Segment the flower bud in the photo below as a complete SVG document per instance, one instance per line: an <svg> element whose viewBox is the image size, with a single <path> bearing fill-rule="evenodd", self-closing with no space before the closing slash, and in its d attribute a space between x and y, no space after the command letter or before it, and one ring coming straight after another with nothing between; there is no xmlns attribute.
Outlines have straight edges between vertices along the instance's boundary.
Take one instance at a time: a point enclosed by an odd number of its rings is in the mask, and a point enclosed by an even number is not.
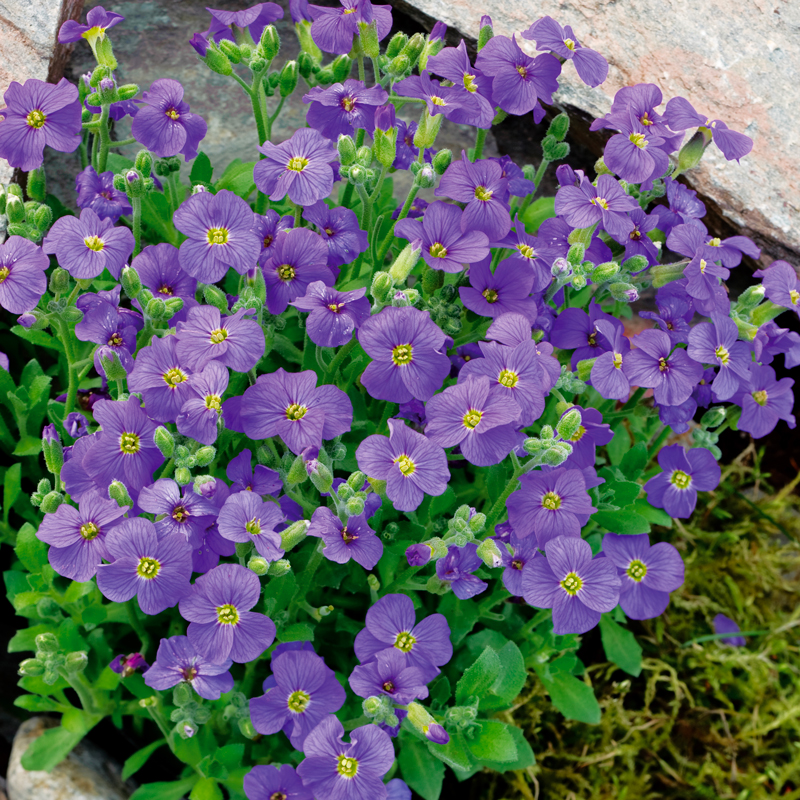
<svg viewBox="0 0 800 800"><path fill-rule="evenodd" d="M192 476L189 468L185 467L179 467L175 472L175 480L179 485L184 486L192 482Z"/></svg>
<svg viewBox="0 0 800 800"><path fill-rule="evenodd" d="M632 303L636 301L639 297L638 290L631 283L619 282L617 283L613 283L609 286L609 290L613 298L614 299L621 302Z"/></svg>
<svg viewBox="0 0 800 800"><path fill-rule="evenodd" d="M358 471L354 472L348 477L346 482L349 487L356 491L357 491L362 487L366 478L365 473Z"/></svg>
<svg viewBox="0 0 800 800"><path fill-rule="evenodd" d="M33 216L33 224L40 232L44 232L51 226L53 219L53 214L52 210L49 206L43 205L37 210Z"/></svg>
<svg viewBox="0 0 800 800"><path fill-rule="evenodd" d="M485 14L481 19L478 40L478 51L480 51L494 35L491 17Z"/></svg>
<svg viewBox="0 0 800 800"><path fill-rule="evenodd" d="M267 574L270 564L266 559L259 555L256 555L251 557L247 563L247 568L259 576L263 576Z"/></svg>
<svg viewBox="0 0 800 800"><path fill-rule="evenodd" d="M117 96L119 101L130 100L138 94L139 90L139 86L135 84L126 84L118 87L117 90Z"/></svg>
<svg viewBox="0 0 800 800"><path fill-rule="evenodd" d="M41 203L45 203L46 191L46 179L44 169L41 165L28 172L27 181L27 194L30 199Z"/></svg>
<svg viewBox="0 0 800 800"><path fill-rule="evenodd" d="M562 112L555 117L550 124L547 131L547 135L553 137L556 141L560 142L564 140L569 130L570 120L569 116L565 113Z"/></svg>
<svg viewBox="0 0 800 800"><path fill-rule="evenodd" d="M555 435L554 430L551 425L544 425L540 433L540 438L543 440L549 440L553 439Z"/></svg>
<svg viewBox="0 0 800 800"><path fill-rule="evenodd" d="M411 61L407 55L402 53L391 60L387 65L385 69L385 73L393 77L398 78L402 76L406 73L411 70L412 66Z"/></svg>
<svg viewBox="0 0 800 800"><path fill-rule="evenodd" d="M469 528L472 533L480 533L484 529L487 518L485 514L479 512L472 515L468 521Z"/></svg>
<svg viewBox="0 0 800 800"><path fill-rule="evenodd" d="M22 200L14 195L9 195L6 204L6 214L9 223L22 223L25 218L25 209Z"/></svg>
<svg viewBox="0 0 800 800"><path fill-rule="evenodd" d="M268 576L274 578L281 577L287 574L291 571L291 562L287 559L280 559L269 564Z"/></svg>
<svg viewBox="0 0 800 800"><path fill-rule="evenodd" d="M628 272L634 273L638 273L644 270L649 266L649 262L646 256L639 254L635 254L623 262L622 269Z"/></svg>
<svg viewBox="0 0 800 800"><path fill-rule="evenodd" d="M134 165L135 169L143 175L150 175L152 170L153 161L153 157L147 149L142 149L135 155Z"/></svg>
<svg viewBox="0 0 800 800"><path fill-rule="evenodd" d="M365 55L370 58L378 58L380 55L380 46L377 28L377 22L374 18L370 23L362 22L358 22L360 43ZM377 80L380 76L375 76Z"/></svg>
<svg viewBox="0 0 800 800"><path fill-rule="evenodd" d="M225 76L231 75L233 71L230 60L219 48L214 42L209 40L205 56L201 59L215 73Z"/></svg>
<svg viewBox="0 0 800 800"><path fill-rule="evenodd" d="M432 163L434 171L439 175L443 175L452 161L452 151L448 149L443 149L436 153Z"/></svg>
<svg viewBox="0 0 800 800"><path fill-rule="evenodd" d="M707 136L699 129L681 149L678 155L678 171L682 173L691 169L699 164L706 148L711 140L711 138Z"/></svg>
<svg viewBox="0 0 800 800"><path fill-rule="evenodd" d="M554 260L551 269L551 274L557 279L565 279L572 274L572 268L569 262L565 258L559 257Z"/></svg>
<svg viewBox="0 0 800 800"><path fill-rule="evenodd" d="M123 192L127 192L127 187L124 175L119 174L115 174L112 180L114 188L118 191Z"/></svg>
<svg viewBox="0 0 800 800"><path fill-rule="evenodd" d="M347 456L347 446L340 442L334 444L331 450L331 461L339 461L345 459Z"/></svg>
<svg viewBox="0 0 800 800"><path fill-rule="evenodd" d="M330 68L333 74L334 80L337 82L342 82L347 79L350 74L352 67L352 59L350 59L348 55L343 54L336 57L330 65Z"/></svg>
<svg viewBox="0 0 800 800"><path fill-rule="evenodd" d="M281 97L286 98L294 92L298 82L298 69L296 61L292 60L286 62L280 73L278 88Z"/></svg>
<svg viewBox="0 0 800 800"><path fill-rule="evenodd" d="M316 489L321 493L330 493L333 482L333 476L330 470L323 464L317 460L314 469L308 475Z"/></svg>
<svg viewBox="0 0 800 800"><path fill-rule="evenodd" d="M120 360L118 352L114 348L104 345L94 353L94 362L96 369L104 374L107 380L112 381L119 381L124 380L127 376L127 372Z"/></svg>
<svg viewBox="0 0 800 800"><path fill-rule="evenodd" d="M60 647L57 637L52 633L44 633L36 635L35 640L37 658L41 658L41 654L52 655L58 652Z"/></svg>
<svg viewBox="0 0 800 800"><path fill-rule="evenodd" d="M599 284L610 280L618 274L620 270L620 265L614 261L602 263L589 272L589 276L593 283Z"/></svg>
<svg viewBox="0 0 800 800"><path fill-rule="evenodd" d="M503 562L503 556L494 539L490 538L485 538L478 546L476 553L483 561L487 567L494 568L502 566Z"/></svg>
<svg viewBox="0 0 800 800"><path fill-rule="evenodd" d="M116 501L120 507L127 506L133 506L133 502L126 487L121 481L113 480L109 486L108 491L109 498Z"/></svg>
<svg viewBox="0 0 800 800"><path fill-rule="evenodd" d="M397 32L390 40L386 48L385 54L389 59L393 59L402 51L409 39L408 35L402 32Z"/></svg>
<svg viewBox="0 0 800 800"><path fill-rule="evenodd" d="M88 654L84 651L76 651L67 654L65 661L65 668L68 674L77 674L83 672L88 664Z"/></svg>
<svg viewBox="0 0 800 800"><path fill-rule="evenodd" d="M293 460L288 471L286 480L291 485L295 485L303 483L308 479L309 475L308 471L306 467L306 462L302 455L298 455Z"/></svg>
<svg viewBox="0 0 800 800"><path fill-rule="evenodd" d="M396 130L390 130L387 132L376 127L373 136L373 147L375 158L383 167L390 168L396 157Z"/></svg>
<svg viewBox="0 0 800 800"><path fill-rule="evenodd" d="M372 164L373 158L372 147L362 146L356 152L356 163L365 168L367 168Z"/></svg>
<svg viewBox="0 0 800 800"><path fill-rule="evenodd" d="M576 407L566 412L559 421L556 426L556 430L560 438L569 441L578 431L582 423L581 413Z"/></svg>
<svg viewBox="0 0 800 800"><path fill-rule="evenodd" d="M749 287L739 295L736 305L739 310L746 311L751 309L758 305L765 297L765 290L762 284Z"/></svg>
<svg viewBox="0 0 800 800"><path fill-rule="evenodd" d="M723 406L717 406L706 411L701 419L700 424L704 429L711 429L719 427L724 422L726 415L726 408Z"/></svg>
<svg viewBox="0 0 800 800"><path fill-rule="evenodd" d="M394 283L392 275L387 272L379 271L374 274L370 290L371 296L380 302L384 303L388 302L394 287ZM410 257L410 252L411 245L408 245L401 254L392 266L393 271L398 263L403 258L406 251L409 251L409 255L406 260ZM404 280L416 263L416 259L413 264L406 270ZM395 272L401 271L399 268Z"/></svg>
<svg viewBox="0 0 800 800"><path fill-rule="evenodd" d="M43 675L45 667L41 660L37 658L29 658L20 662L18 670L19 675L27 677L27 676L36 677Z"/></svg>
<svg viewBox="0 0 800 800"><path fill-rule="evenodd" d="M566 258L569 263L574 267L578 267L583 261L585 250L584 243L578 242L571 245Z"/></svg>
<svg viewBox="0 0 800 800"><path fill-rule="evenodd" d="M345 506L348 516L360 516L364 511L364 499L360 497L353 497L347 501Z"/></svg>
<svg viewBox="0 0 800 800"><path fill-rule="evenodd" d="M371 591L377 592L380 590L381 586L380 582L376 575L371 573L367 575L367 582L369 587Z"/></svg>
<svg viewBox="0 0 800 800"><path fill-rule="evenodd" d="M547 446L540 439L533 437L529 437L524 440L523 445L523 450L530 455L534 455L542 451Z"/></svg>
<svg viewBox="0 0 800 800"><path fill-rule="evenodd" d="M570 145L565 142L559 142L552 136L545 136L541 143L544 161L553 162L562 160L568 156L570 151Z"/></svg>
<svg viewBox="0 0 800 800"><path fill-rule="evenodd" d="M53 491L44 496L40 505L40 509L44 514L54 513L64 501L64 496L59 492Z"/></svg>
<svg viewBox="0 0 800 800"><path fill-rule="evenodd" d="M420 543L409 546L406 550L405 553L409 566L423 566L431 560L433 550L429 544L425 543Z"/></svg>
<svg viewBox="0 0 800 800"><path fill-rule="evenodd" d="M340 484L337 490L337 495L339 499L344 502L348 500L355 495L355 491L349 484L345 483L346 484Z"/></svg>
<svg viewBox="0 0 800 800"><path fill-rule="evenodd" d="M51 424L45 427L42 434L42 449L48 471L54 475L59 476L64 463L64 454L63 447L59 439L54 425Z"/></svg>
<svg viewBox="0 0 800 800"><path fill-rule="evenodd" d="M367 717L374 718L383 710L383 702L381 697L375 696L371 696L362 701L362 709Z"/></svg>
<svg viewBox="0 0 800 800"><path fill-rule="evenodd" d="M205 467L212 463L216 456L216 448L212 446L203 446L194 453L197 467Z"/></svg>
<svg viewBox="0 0 800 800"><path fill-rule="evenodd" d="M237 44L229 40L223 39L218 44L219 49L229 60L232 64L240 64L242 57L241 50Z"/></svg>
<svg viewBox="0 0 800 800"><path fill-rule="evenodd" d="M260 45L265 59L270 62L278 55L280 48L280 38L277 30L274 25L268 25L263 29L260 41Z"/></svg>
<svg viewBox="0 0 800 800"><path fill-rule="evenodd" d="M768 300L755 308L750 314L751 322L758 327L760 327L780 315L786 308L775 304Z"/></svg>
<svg viewBox="0 0 800 800"><path fill-rule="evenodd" d="M686 267L685 261L665 264L658 264L651 268L649 275L652 278L653 288L661 288L669 283L682 278Z"/></svg>
<svg viewBox="0 0 800 800"><path fill-rule="evenodd" d="M589 359L584 359L578 362L576 371L579 379L582 381L587 381L591 376L591 372L597 358L591 358Z"/></svg>
<svg viewBox="0 0 800 800"><path fill-rule="evenodd" d="M306 538L307 533L310 523L306 520L300 520L291 524L290 526L280 533L281 539L281 546L284 551L288 552Z"/></svg>
<svg viewBox="0 0 800 800"><path fill-rule="evenodd" d="M572 450L571 445L565 446L565 443L558 443L544 452L542 459L543 463L554 467L564 463L571 454Z"/></svg>
<svg viewBox="0 0 800 800"><path fill-rule="evenodd" d="M415 184L422 188L431 188L436 185L436 177L432 166L428 164L424 164L415 177Z"/></svg>

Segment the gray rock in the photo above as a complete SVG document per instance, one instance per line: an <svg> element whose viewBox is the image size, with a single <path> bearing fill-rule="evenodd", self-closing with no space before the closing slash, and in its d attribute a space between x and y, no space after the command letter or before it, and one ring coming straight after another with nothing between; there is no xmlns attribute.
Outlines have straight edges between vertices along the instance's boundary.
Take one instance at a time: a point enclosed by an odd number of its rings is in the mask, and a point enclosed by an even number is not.
<svg viewBox="0 0 800 800"><path fill-rule="evenodd" d="M7 792L9 800L127 800L131 793L129 786L121 781L118 767L110 762L106 755L85 741L78 745L69 756L49 773L42 771L27 771L21 765L20 761L30 744L46 730L56 725L56 721L43 717L33 717L21 725L14 739L7 772Z"/></svg>

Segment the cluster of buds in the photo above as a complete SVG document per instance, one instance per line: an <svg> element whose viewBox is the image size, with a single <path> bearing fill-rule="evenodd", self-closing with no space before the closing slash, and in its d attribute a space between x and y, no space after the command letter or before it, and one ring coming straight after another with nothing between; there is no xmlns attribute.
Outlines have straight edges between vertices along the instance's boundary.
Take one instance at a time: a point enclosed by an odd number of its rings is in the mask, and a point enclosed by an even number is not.
<svg viewBox="0 0 800 800"><path fill-rule="evenodd" d="M573 449L571 442L581 428L582 420L580 411L576 408L571 408L561 418L555 428L549 425L543 426L539 437L529 437L523 442L523 447L532 459L526 463L530 466L536 466L544 464L555 467L563 464L572 453Z"/></svg>
<svg viewBox="0 0 800 800"><path fill-rule="evenodd" d="M153 166L152 155L146 150L141 150L136 156L133 167L126 170L122 173L114 174L113 183L115 189L126 194L129 198L136 199L141 198L153 190L155 184L151 174Z"/></svg>
<svg viewBox="0 0 800 800"><path fill-rule="evenodd" d="M465 504L457 509L453 517L447 520L445 533L441 536L434 537L424 542L409 546L406 551L406 557L411 566L423 566L432 560L437 561L447 555L449 546L462 547L468 543L476 541L476 535L480 534L485 528L486 522L486 515Z"/></svg>
<svg viewBox="0 0 800 800"><path fill-rule="evenodd" d="M365 715L372 720L373 723L379 725L383 724L391 728L398 726L400 722L390 699L384 695L379 696L371 696L365 699L362 704L362 708Z"/></svg>
<svg viewBox="0 0 800 800"><path fill-rule="evenodd" d="M88 654L84 651L77 651L66 653L62 650L55 635L51 633L43 633L36 636L36 654L34 658L26 659L19 664L19 675L41 677L46 684L51 686L55 684L62 675L68 680L84 670L88 663Z"/></svg>
<svg viewBox="0 0 800 800"><path fill-rule="evenodd" d="M53 222L53 213L51 208L44 204L45 194L45 180L43 168L31 170L28 176L28 196L33 198L24 203L21 187L16 184L0 185L0 216L5 215L8 235L21 236L35 243L39 243Z"/></svg>

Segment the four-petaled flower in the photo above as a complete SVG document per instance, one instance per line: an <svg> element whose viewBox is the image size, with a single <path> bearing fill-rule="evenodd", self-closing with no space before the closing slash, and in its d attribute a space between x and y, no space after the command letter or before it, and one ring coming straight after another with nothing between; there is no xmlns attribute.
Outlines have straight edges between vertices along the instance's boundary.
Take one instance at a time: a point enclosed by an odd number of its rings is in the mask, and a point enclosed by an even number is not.
<svg viewBox="0 0 800 800"><path fill-rule="evenodd" d="M678 518L688 518L696 506L698 491L712 491L719 484L721 472L719 464L709 450L702 448L692 448L686 451L683 446L677 444L664 447L659 451L658 462L663 471L648 481L644 487L649 503L656 507L665 509L670 516Z"/></svg>

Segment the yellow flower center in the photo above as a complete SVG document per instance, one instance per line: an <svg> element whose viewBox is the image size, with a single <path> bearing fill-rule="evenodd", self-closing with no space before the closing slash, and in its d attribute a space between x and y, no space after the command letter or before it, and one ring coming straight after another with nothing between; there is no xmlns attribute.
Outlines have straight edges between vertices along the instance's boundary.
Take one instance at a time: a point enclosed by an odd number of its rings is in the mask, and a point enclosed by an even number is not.
<svg viewBox="0 0 800 800"><path fill-rule="evenodd" d="M341 313L341 309L345 306L345 303L341 303L337 304L333 303L326 306L332 312L337 314Z"/></svg>
<svg viewBox="0 0 800 800"><path fill-rule="evenodd" d="M596 197L590 201L604 210L608 210L609 207L606 199L601 197Z"/></svg>
<svg viewBox="0 0 800 800"><path fill-rule="evenodd" d="M562 501L560 497L554 492L547 492L542 498L541 504L543 508L550 510L555 510L559 509Z"/></svg>
<svg viewBox="0 0 800 800"><path fill-rule="evenodd" d="M172 513L172 517L176 522L180 523L184 523L191 515L188 509L187 510L185 506L179 505L174 508Z"/></svg>
<svg viewBox="0 0 800 800"><path fill-rule="evenodd" d="M226 228L211 228L207 230L207 239L209 244L216 245L227 244L229 232Z"/></svg>
<svg viewBox="0 0 800 800"><path fill-rule="evenodd" d="M435 242L429 246L429 253L432 257L437 258L445 258L447 255L447 248L442 244L438 242Z"/></svg>
<svg viewBox="0 0 800 800"><path fill-rule="evenodd" d="M721 246L721 242L720 238L716 237L713 237L708 243L708 245L713 247L717 247Z"/></svg>
<svg viewBox="0 0 800 800"><path fill-rule="evenodd" d="M464 88L468 91L472 93L476 92L478 87L475 83L475 75L464 73L463 76L463 82Z"/></svg>
<svg viewBox="0 0 800 800"><path fill-rule="evenodd" d="M493 304L497 302L499 296L497 290L486 288L482 293L482 294L489 304Z"/></svg>
<svg viewBox="0 0 800 800"><path fill-rule="evenodd" d="M505 369L501 371L498 377L498 383L507 388L514 388L517 384L519 380L519 375L511 370Z"/></svg>
<svg viewBox="0 0 800 800"><path fill-rule="evenodd" d="M621 369L623 360L621 353L614 353L612 360L613 366L617 369Z"/></svg>
<svg viewBox="0 0 800 800"><path fill-rule="evenodd" d="M220 411L222 402L220 396L212 394L207 396L206 396L204 401L207 409L211 410Z"/></svg>
<svg viewBox="0 0 800 800"><path fill-rule="evenodd" d="M393 463L396 463L402 474L407 477L414 473L416 468L415 464L409 456L402 454L394 459Z"/></svg>
<svg viewBox="0 0 800 800"><path fill-rule="evenodd" d="M27 114L26 120L27 124L34 129L38 129L44 126L47 117L41 110L35 109Z"/></svg>
<svg viewBox="0 0 800 800"><path fill-rule="evenodd" d="M94 522L88 522L80 526L80 533L83 539L91 541L99 535L101 531L99 527Z"/></svg>
<svg viewBox="0 0 800 800"><path fill-rule="evenodd" d="M564 42L565 46L571 51L575 51L575 43L573 39L568 38L564 40Z"/></svg>
<svg viewBox="0 0 800 800"><path fill-rule="evenodd" d="M715 353L720 362L723 366L728 364L730 360L730 354L728 350L722 344L716 348Z"/></svg>
<svg viewBox="0 0 800 800"><path fill-rule="evenodd" d="M259 535L261 532L260 519L253 518L253 519L247 522L245 526L245 530L250 534L254 536Z"/></svg>
<svg viewBox="0 0 800 800"><path fill-rule="evenodd" d="M301 172L307 166L309 162L306 158L299 156L295 156L289 160L287 165L287 169L291 171Z"/></svg>
<svg viewBox="0 0 800 800"><path fill-rule="evenodd" d="M397 649L404 653L409 653L412 649L416 641L416 639L410 632L404 631L397 634L396 640L393 646Z"/></svg>
<svg viewBox="0 0 800 800"><path fill-rule="evenodd" d="M110 337L107 343L111 347L118 347L123 345L123 340L121 336L118 332L114 332Z"/></svg>
<svg viewBox="0 0 800 800"><path fill-rule="evenodd" d="M403 366L412 362L413 358L413 348L412 344L408 343L399 345L393 348L392 353L392 361L397 366Z"/></svg>
<svg viewBox="0 0 800 800"><path fill-rule="evenodd" d="M650 126L654 124L654 121L649 118L649 112L646 111L639 119L640 123L645 126Z"/></svg>
<svg viewBox="0 0 800 800"><path fill-rule="evenodd" d="M0 270L0 284L2 284L8 277L10 273L10 269L6 266L3 266Z"/></svg>
<svg viewBox="0 0 800 800"><path fill-rule="evenodd" d="M669 366L668 363L664 357L660 358L658 363L660 372L664 372L668 370Z"/></svg>
<svg viewBox="0 0 800 800"><path fill-rule="evenodd" d="M687 473L681 470L674 470L668 481L677 488L683 490L689 488L692 482L691 476Z"/></svg>
<svg viewBox="0 0 800 800"><path fill-rule="evenodd" d="M701 274L704 274L707 266L707 262L703 259L701 259L700 262L700 270Z"/></svg>
<svg viewBox="0 0 800 800"><path fill-rule="evenodd" d="M287 706L290 711L297 714L303 713L309 704L311 699L310 695L308 693L298 689L290 694L287 700Z"/></svg>
<svg viewBox="0 0 800 800"><path fill-rule="evenodd" d="M340 776L351 779L356 776L358 769L358 760L344 755L339 755L337 761L337 771Z"/></svg>
<svg viewBox="0 0 800 800"><path fill-rule="evenodd" d="M638 148L643 149L647 146L647 142L644 134L640 133L633 133L629 136L629 140Z"/></svg>
<svg viewBox="0 0 800 800"><path fill-rule="evenodd" d="M577 430L569 440L569 441L578 443L583 437L586 433L586 428L582 425L580 425Z"/></svg>
<svg viewBox="0 0 800 800"><path fill-rule="evenodd" d="M278 277L283 281L289 281L293 280L296 276L296 270L292 265L288 264L283 264L278 267L277 270Z"/></svg>
<svg viewBox="0 0 800 800"><path fill-rule="evenodd" d="M626 575L636 582L641 582L647 573L647 567L641 560L632 560L626 570Z"/></svg>
<svg viewBox="0 0 800 800"><path fill-rule="evenodd" d="M344 543L349 543L355 541L358 537L358 536L349 532L347 526L344 526L341 532L341 537Z"/></svg>
<svg viewBox="0 0 800 800"><path fill-rule="evenodd" d="M137 453L141 447L140 438L136 433L123 432L120 437L119 442L120 451L123 453L132 455Z"/></svg>
<svg viewBox="0 0 800 800"><path fill-rule="evenodd" d="M216 608L219 623L225 625L234 625L238 623L239 619L239 614L235 606L231 604L225 604Z"/></svg>
<svg viewBox="0 0 800 800"><path fill-rule="evenodd" d="M446 102L443 98L436 96L432 96L428 99L430 99L433 105L440 106L445 106Z"/></svg>
<svg viewBox="0 0 800 800"><path fill-rule="evenodd" d="M150 557L141 557L136 569L137 575L142 578L148 580L152 580L157 577L161 568L160 562L154 558Z"/></svg>
<svg viewBox="0 0 800 800"><path fill-rule="evenodd" d="M171 108L165 112L165 115L174 121L178 120L180 116L176 109Z"/></svg>
<svg viewBox="0 0 800 800"><path fill-rule="evenodd" d="M569 572L560 583L560 585L569 596L574 596L579 592L582 587L583 583L582 579L574 572Z"/></svg>
<svg viewBox="0 0 800 800"><path fill-rule="evenodd" d="M797 305L800 300L800 293L796 290L790 290L789 294L790 296L790 300L793 305Z"/></svg>
<svg viewBox="0 0 800 800"><path fill-rule="evenodd" d="M352 112L356 105L356 100L352 97L344 97L341 101L341 107L347 112Z"/></svg>
<svg viewBox="0 0 800 800"><path fill-rule="evenodd" d="M295 403L286 408L286 418L289 420L296 421L302 419L305 415L308 409L304 406Z"/></svg>
<svg viewBox="0 0 800 800"><path fill-rule="evenodd" d="M487 201L491 199L493 192L482 185L475 188L474 193L475 198L482 201Z"/></svg>
<svg viewBox="0 0 800 800"><path fill-rule="evenodd" d="M523 79L527 79L527 70L524 66L520 65L519 65L515 67L517 71Z"/></svg>
<svg viewBox="0 0 800 800"><path fill-rule="evenodd" d="M172 287L171 287L163 283L159 289L158 288L158 293L171 296L173 293Z"/></svg>
<svg viewBox="0 0 800 800"><path fill-rule="evenodd" d="M761 390L752 393L753 398L757 404L763 407L767 404L768 396L766 390Z"/></svg>
<svg viewBox="0 0 800 800"><path fill-rule="evenodd" d="M529 245L520 243L516 247L519 253L525 258L529 259L534 257L535 253L534 248Z"/></svg>
<svg viewBox="0 0 800 800"><path fill-rule="evenodd" d="M479 424L482 417L482 411L471 409L463 416L463 423L466 428L473 429Z"/></svg>
<svg viewBox="0 0 800 800"><path fill-rule="evenodd" d="M172 368L162 375L163 379L168 386L173 389L179 384L187 380L188 376L183 371L178 368Z"/></svg>
<svg viewBox="0 0 800 800"><path fill-rule="evenodd" d="M93 251L98 252L102 251L104 247L104 243L102 239L96 235L92 235L84 238L84 242L88 249Z"/></svg>
<svg viewBox="0 0 800 800"><path fill-rule="evenodd" d="M223 342L227 339L228 335L228 331L224 328L220 328L212 331L210 335L210 342L213 344L218 344Z"/></svg>

